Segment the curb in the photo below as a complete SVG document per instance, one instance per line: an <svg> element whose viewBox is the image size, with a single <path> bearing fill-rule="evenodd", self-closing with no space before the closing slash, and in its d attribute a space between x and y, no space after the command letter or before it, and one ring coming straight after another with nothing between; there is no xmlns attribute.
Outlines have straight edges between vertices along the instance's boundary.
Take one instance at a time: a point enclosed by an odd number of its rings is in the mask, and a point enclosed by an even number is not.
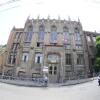
<svg viewBox="0 0 100 100"><path fill-rule="evenodd" d="M46 86L42 84L38 84L28 81L21 81L15 80L17 81L13 80L10 80L0 79L0 82L13 85L19 86L32 87L57 87L66 86L80 84L84 83L95 80L98 78L96 77L92 78L84 79L76 80L72 80L68 81L65 83L60 83L52 84L48 84L48 86Z"/></svg>

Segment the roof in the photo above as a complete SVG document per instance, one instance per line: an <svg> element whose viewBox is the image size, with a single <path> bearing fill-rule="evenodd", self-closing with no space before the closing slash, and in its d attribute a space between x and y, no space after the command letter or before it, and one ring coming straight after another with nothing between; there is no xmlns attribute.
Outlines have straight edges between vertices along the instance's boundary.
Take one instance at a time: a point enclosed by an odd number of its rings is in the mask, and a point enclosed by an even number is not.
<svg viewBox="0 0 100 100"><path fill-rule="evenodd" d="M85 34L90 35L92 34L94 36L100 36L100 33L98 33L95 31L96 32L88 31L83 31Z"/></svg>

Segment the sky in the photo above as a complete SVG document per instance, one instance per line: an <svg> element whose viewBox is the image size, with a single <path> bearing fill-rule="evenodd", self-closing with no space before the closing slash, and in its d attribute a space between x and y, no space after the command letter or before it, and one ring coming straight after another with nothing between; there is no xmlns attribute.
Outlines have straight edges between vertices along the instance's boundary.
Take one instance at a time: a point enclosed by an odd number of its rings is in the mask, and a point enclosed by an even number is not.
<svg viewBox="0 0 100 100"><path fill-rule="evenodd" d="M47 18L49 15L51 19L58 19L58 17L59 15L61 20L66 19L67 21L69 16L72 21L78 21L78 19L79 17L81 24L82 22L83 30L89 31L93 31L100 32L100 0L0 0L0 45L8 44L7 43L7 42L10 32L14 25L17 28L23 28L26 20L29 15L30 17L31 18L36 19L39 15L41 19L43 18Z"/></svg>

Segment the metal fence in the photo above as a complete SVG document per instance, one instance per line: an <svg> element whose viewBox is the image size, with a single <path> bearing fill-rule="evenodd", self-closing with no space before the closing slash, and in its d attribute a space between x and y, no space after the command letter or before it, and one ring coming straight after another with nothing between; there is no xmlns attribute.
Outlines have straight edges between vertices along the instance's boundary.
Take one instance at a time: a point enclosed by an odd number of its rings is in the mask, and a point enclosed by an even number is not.
<svg viewBox="0 0 100 100"><path fill-rule="evenodd" d="M36 78L38 77L34 78L36 77L32 78L28 78L22 77L16 77L3 75L0 75L0 79L4 80L2 81L6 81L9 82L6 80L10 80L10 84L12 80L12 82L17 81L18 83L18 81L23 83L23 85L26 81L28 84L28 82L35 85L37 85L41 86L39 85L43 86L47 86L48 85L48 81L46 80L42 77Z"/></svg>

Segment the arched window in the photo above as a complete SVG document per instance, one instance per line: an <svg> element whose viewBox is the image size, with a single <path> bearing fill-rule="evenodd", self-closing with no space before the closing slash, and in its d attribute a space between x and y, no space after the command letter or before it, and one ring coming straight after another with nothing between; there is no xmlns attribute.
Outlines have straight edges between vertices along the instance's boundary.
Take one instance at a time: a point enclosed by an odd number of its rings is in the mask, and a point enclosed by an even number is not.
<svg viewBox="0 0 100 100"><path fill-rule="evenodd" d="M76 47L77 49L82 48L82 45L80 32L78 28L75 28L74 33L75 31L75 39Z"/></svg>
<svg viewBox="0 0 100 100"><path fill-rule="evenodd" d="M74 33L79 33L79 29L76 27L74 31L76 32Z"/></svg>
<svg viewBox="0 0 100 100"><path fill-rule="evenodd" d="M63 28L63 34L64 44L69 44L70 42L70 37L68 28L65 26Z"/></svg>
<svg viewBox="0 0 100 100"><path fill-rule="evenodd" d="M60 58L59 55L55 54L49 54L48 57L48 61L53 63L58 62L59 62Z"/></svg>
<svg viewBox="0 0 100 100"><path fill-rule="evenodd" d="M32 32L25 32L25 36L24 41L27 42L31 42L32 36Z"/></svg>
<svg viewBox="0 0 100 100"><path fill-rule="evenodd" d="M31 25L30 24L27 28L27 32L25 32L25 34L24 41L27 42L31 42L33 31L33 26Z"/></svg>
<svg viewBox="0 0 100 100"><path fill-rule="evenodd" d="M57 29L55 25L52 25L51 27L51 31L55 32L56 30L57 32Z"/></svg>
<svg viewBox="0 0 100 100"><path fill-rule="evenodd" d="M51 25L51 30L50 39L50 43L57 43L57 29L55 25L53 25L52 27Z"/></svg>
<svg viewBox="0 0 100 100"><path fill-rule="evenodd" d="M63 32L69 32L69 30L65 25L63 28Z"/></svg>
<svg viewBox="0 0 100 100"><path fill-rule="evenodd" d="M76 43L81 42L81 38L80 33L78 29L79 28L75 28L75 37Z"/></svg>
<svg viewBox="0 0 100 100"><path fill-rule="evenodd" d="M43 42L44 40L44 32L45 30L43 25L40 25L39 28L38 38L38 42Z"/></svg>
<svg viewBox="0 0 100 100"><path fill-rule="evenodd" d="M29 25L27 30L28 32L32 32L33 30L33 26L31 25Z"/></svg>

